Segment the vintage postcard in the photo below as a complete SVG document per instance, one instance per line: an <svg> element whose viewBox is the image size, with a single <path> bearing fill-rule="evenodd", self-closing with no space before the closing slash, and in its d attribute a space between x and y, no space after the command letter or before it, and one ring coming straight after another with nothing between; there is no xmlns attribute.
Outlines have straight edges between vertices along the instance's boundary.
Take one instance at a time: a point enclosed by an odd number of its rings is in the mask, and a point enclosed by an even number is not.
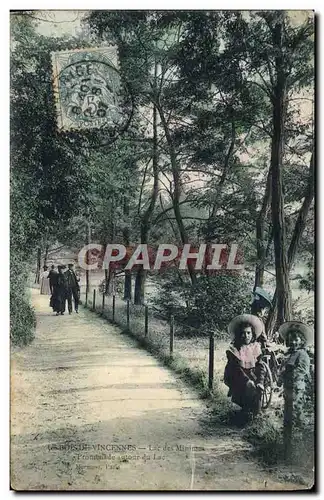
<svg viewBox="0 0 324 500"><path fill-rule="evenodd" d="M314 58L315 36L313 11L149 10L22 10L10 12L11 37L10 126L11 140L11 227L10 486L15 491L286 491L315 490L315 479L315 314L314 309L315 227Z"/></svg>

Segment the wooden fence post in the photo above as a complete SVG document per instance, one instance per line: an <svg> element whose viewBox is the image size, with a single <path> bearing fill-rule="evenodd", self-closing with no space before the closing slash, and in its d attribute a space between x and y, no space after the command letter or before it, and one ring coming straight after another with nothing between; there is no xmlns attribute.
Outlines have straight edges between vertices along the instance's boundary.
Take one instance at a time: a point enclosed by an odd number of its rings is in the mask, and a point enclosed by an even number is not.
<svg viewBox="0 0 324 500"><path fill-rule="evenodd" d="M148 307L146 304L145 309L145 326L144 324L145 330L145 339L148 335Z"/></svg>
<svg viewBox="0 0 324 500"><path fill-rule="evenodd" d="M93 311L95 311L95 307L96 295L96 289L94 289L93 292Z"/></svg>
<svg viewBox="0 0 324 500"><path fill-rule="evenodd" d="M208 384L209 390L213 390L214 374L214 332L211 332L209 338L209 373Z"/></svg>
<svg viewBox="0 0 324 500"><path fill-rule="evenodd" d="M105 294L103 291L102 300L102 315L104 314L105 302Z"/></svg>
<svg viewBox="0 0 324 500"><path fill-rule="evenodd" d="M174 317L175 316L171 315L170 320L170 356L173 356L174 346Z"/></svg>
<svg viewBox="0 0 324 500"><path fill-rule="evenodd" d="M112 321L115 322L115 295L113 295L112 311Z"/></svg>
<svg viewBox="0 0 324 500"><path fill-rule="evenodd" d="M127 330L129 330L130 320L130 302L128 298L127 300L127 304L126 308L127 314Z"/></svg>

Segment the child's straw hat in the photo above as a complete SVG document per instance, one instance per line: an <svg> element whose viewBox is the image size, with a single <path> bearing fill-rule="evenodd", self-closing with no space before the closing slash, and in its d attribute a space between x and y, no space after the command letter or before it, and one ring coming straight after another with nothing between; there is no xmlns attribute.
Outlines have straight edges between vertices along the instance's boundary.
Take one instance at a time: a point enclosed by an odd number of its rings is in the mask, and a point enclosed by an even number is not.
<svg viewBox="0 0 324 500"><path fill-rule="evenodd" d="M258 317L251 314L243 314L236 317L232 320L231 321L228 326L228 332L233 336L234 336L236 331L237 331L238 326L243 323L247 323L253 327L255 333L255 337L258 338L264 331L264 325L263 323Z"/></svg>
<svg viewBox="0 0 324 500"><path fill-rule="evenodd" d="M313 330L307 325L306 324L299 321L290 321L283 323L278 330L279 334L283 340L286 340L288 334L293 331L304 337L305 340L308 345L313 339L314 335L314 334Z"/></svg>

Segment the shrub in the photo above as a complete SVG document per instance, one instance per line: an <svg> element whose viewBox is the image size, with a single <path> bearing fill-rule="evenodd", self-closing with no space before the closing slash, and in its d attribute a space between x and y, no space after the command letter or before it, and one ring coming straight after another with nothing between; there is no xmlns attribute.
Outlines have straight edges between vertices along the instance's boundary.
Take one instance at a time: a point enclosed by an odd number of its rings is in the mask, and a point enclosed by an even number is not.
<svg viewBox="0 0 324 500"><path fill-rule="evenodd" d="M300 289L304 289L308 291L308 292L316 290L315 289L315 279L314 264L312 261L307 263L308 272L307 273L304 277L301 277L299 284L300 285Z"/></svg>
<svg viewBox="0 0 324 500"><path fill-rule="evenodd" d="M201 276L197 278L197 282L193 286L187 281L180 281L179 278L175 277L167 282L163 282L157 295L154 300L155 305L163 316L168 317L172 312L175 316L178 324L182 322L184 334L190 334L190 329L195 328L196 330L195 335L199 332L203 335L208 332L211 328L219 331L224 330L232 318L239 314L250 311L251 293L253 285L251 277L245 274L239 274L235 276L223 273L212 276Z"/></svg>
<svg viewBox="0 0 324 500"><path fill-rule="evenodd" d="M307 306L303 306L301 307L298 299L292 303L292 310L293 318L300 321L308 324L309 325L314 325L314 307L313 305Z"/></svg>
<svg viewBox="0 0 324 500"><path fill-rule="evenodd" d="M36 325L36 320L34 312L29 302L25 289L28 275L27 266L18 256L12 253L11 255L10 270L10 332L11 340L14 345L27 345L34 337L34 329Z"/></svg>
<svg viewBox="0 0 324 500"><path fill-rule="evenodd" d="M228 324L235 316L244 312L249 312L250 306L252 285L251 278L246 275L240 275L234 276L226 274L219 274L211 277L205 276L200 277L195 285L191 288L189 297L194 311L202 324L222 330L226 328Z"/></svg>
<svg viewBox="0 0 324 500"><path fill-rule="evenodd" d="M259 415L253 422L244 429L244 436L249 442L255 446L256 453L259 455L266 464L273 465L283 460L283 438L281 422L279 421L275 422L272 415L268 413L264 413Z"/></svg>
<svg viewBox="0 0 324 500"><path fill-rule="evenodd" d="M171 314L174 314L178 320L180 320L187 315L189 310L188 308L189 304L186 300L190 287L190 283L189 280L179 278L179 276L170 271L165 271L162 275L157 277L158 283L158 287L154 297L148 300L149 304L154 306L154 309L158 316L162 317L164 319L169 319Z"/></svg>

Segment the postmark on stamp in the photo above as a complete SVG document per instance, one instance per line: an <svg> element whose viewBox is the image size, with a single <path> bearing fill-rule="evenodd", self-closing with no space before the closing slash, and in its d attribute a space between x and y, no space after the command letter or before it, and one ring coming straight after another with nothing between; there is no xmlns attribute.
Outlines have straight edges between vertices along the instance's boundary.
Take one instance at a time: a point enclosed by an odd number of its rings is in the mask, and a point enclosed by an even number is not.
<svg viewBox="0 0 324 500"><path fill-rule="evenodd" d="M115 130L122 127L125 120L125 113L123 107L123 102L125 95L125 89L119 69L117 48L109 47L82 49L54 52L52 54L54 89L56 99L57 121L59 130L111 128Z"/></svg>

